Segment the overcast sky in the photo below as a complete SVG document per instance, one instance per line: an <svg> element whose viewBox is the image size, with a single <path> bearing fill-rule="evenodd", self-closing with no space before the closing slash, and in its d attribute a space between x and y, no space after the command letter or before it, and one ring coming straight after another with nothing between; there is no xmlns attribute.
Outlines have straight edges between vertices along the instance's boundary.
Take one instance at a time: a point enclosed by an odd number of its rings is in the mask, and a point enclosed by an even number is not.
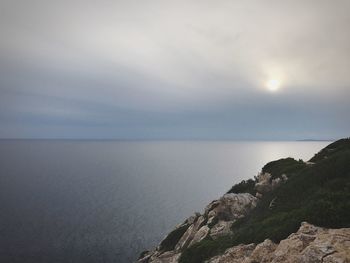
<svg viewBox="0 0 350 263"><path fill-rule="evenodd" d="M288 140L308 138L321 139L333 139L350 135L350 0L332 0L248 1L222 0L132 1L102 0L96 1L0 0L0 138L108 138L131 139L243 139ZM272 92L265 84L272 80L279 82L278 90Z"/></svg>

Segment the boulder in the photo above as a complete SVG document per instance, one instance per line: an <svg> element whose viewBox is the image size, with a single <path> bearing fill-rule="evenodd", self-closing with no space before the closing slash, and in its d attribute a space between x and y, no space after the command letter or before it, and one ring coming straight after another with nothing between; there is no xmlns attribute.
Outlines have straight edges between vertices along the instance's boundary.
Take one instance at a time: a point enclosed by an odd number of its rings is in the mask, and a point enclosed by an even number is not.
<svg viewBox="0 0 350 263"><path fill-rule="evenodd" d="M218 223L213 226L210 230L210 236L214 239L216 239L221 236L227 235L227 234L231 233L231 227L233 223L233 221L219 221Z"/></svg>
<svg viewBox="0 0 350 263"><path fill-rule="evenodd" d="M257 181L255 185L255 187L256 191L262 194L266 193L272 190L271 179L271 174L269 173L259 173L257 177Z"/></svg>
<svg viewBox="0 0 350 263"><path fill-rule="evenodd" d="M246 263L253 263L257 262L262 263L267 263L271 262L272 258L272 252L274 252L277 246L277 245L270 240L268 239L265 240L265 241L257 245L254 250L251 254L249 258L249 259L246 260Z"/></svg>
<svg viewBox="0 0 350 263"><path fill-rule="evenodd" d="M255 185L255 189L257 192L256 196L260 198L263 196L261 195L271 191L281 184L281 183L286 181L289 178L284 174L283 174L279 177L272 179L272 177L270 173L259 173L257 177L256 176L257 181Z"/></svg>
<svg viewBox="0 0 350 263"><path fill-rule="evenodd" d="M255 244L250 244L246 245L239 245L231 248L225 251L224 255L214 257L210 259L207 263L242 263L249 259L249 257L252 253L256 246Z"/></svg>
<svg viewBox="0 0 350 263"><path fill-rule="evenodd" d="M199 242L205 238L209 234L210 228L206 225L205 225L201 227L195 234L192 240L189 245L190 246L191 246Z"/></svg>
<svg viewBox="0 0 350 263"><path fill-rule="evenodd" d="M146 263L177 263L179 259L181 254L173 251L168 251L161 254L157 254L151 257L149 261Z"/></svg>
<svg viewBox="0 0 350 263"><path fill-rule="evenodd" d="M314 226L304 222L297 233L291 235L286 239L281 241L274 253L274 258L272 263L290 263L325 262L335 262L350 263L350 228L336 229L327 229Z"/></svg>
<svg viewBox="0 0 350 263"><path fill-rule="evenodd" d="M196 221L191 225L180 239L178 243L177 243L175 247L175 251L179 251L185 248L187 248L190 243L199 229L200 229L205 221L205 217L203 216L199 216Z"/></svg>
<svg viewBox="0 0 350 263"><path fill-rule="evenodd" d="M242 193L238 194L232 193L228 193L223 196L218 200L214 201L206 207L205 211L205 215L209 218L215 217L219 220L226 221L232 221L246 216L248 212L252 209L256 207L257 202L257 198L248 193Z"/></svg>
<svg viewBox="0 0 350 263"><path fill-rule="evenodd" d="M281 241L278 245L267 239L263 242L255 246L254 244L244 245L240 245L227 249L223 255L217 256L212 258L207 262L214 263L238 262L243 263L329 263L350 263L350 228L336 229L327 229L315 226L304 222L296 233L291 234L289 237Z"/></svg>

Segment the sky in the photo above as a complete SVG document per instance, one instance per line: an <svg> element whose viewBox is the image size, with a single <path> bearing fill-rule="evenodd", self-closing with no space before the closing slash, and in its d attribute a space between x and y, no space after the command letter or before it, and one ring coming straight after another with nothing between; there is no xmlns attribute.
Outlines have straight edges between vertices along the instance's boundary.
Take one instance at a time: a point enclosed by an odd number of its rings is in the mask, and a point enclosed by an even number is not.
<svg viewBox="0 0 350 263"><path fill-rule="evenodd" d="M97 1L85 0L0 0L0 138L69 138L92 139L156 139L267 140L334 139L350 136L350 1L344 0L253 0L249 1L221 0L179 0L175 1L161 0L120 1L102 0Z"/></svg>

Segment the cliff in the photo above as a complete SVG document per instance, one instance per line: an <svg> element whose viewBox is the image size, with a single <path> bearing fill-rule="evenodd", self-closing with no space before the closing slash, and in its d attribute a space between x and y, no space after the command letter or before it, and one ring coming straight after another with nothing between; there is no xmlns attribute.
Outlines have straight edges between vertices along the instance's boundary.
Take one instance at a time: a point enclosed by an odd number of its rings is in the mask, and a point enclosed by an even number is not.
<svg viewBox="0 0 350 263"><path fill-rule="evenodd" d="M268 163L254 179L247 180L235 185L224 195L219 199L212 202L207 206L202 214L197 213L187 219L168 234L158 247L151 251L146 251L141 254L138 262L142 263L203 262L221 263L228 262L275 262L350 262L350 139L342 139L329 145L318 153L308 162L298 161L291 158L282 159Z"/></svg>

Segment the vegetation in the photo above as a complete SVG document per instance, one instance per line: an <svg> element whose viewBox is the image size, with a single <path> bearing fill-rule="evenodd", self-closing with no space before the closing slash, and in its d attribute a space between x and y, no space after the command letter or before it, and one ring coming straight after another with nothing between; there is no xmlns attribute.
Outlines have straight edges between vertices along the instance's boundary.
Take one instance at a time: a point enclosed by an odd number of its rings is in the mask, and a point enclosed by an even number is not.
<svg viewBox="0 0 350 263"><path fill-rule="evenodd" d="M296 161L295 159L291 158L284 158L286 159L282 159L275 161L273 161L268 163L262 168L262 172L265 173L270 173L272 176L271 180L283 174L288 174L288 178L294 175L294 173L295 173L306 167L306 162L305 164L302 160Z"/></svg>
<svg viewBox="0 0 350 263"><path fill-rule="evenodd" d="M255 180L249 179L248 180L244 180L237 184L233 186L232 187L227 193L249 193L253 195L257 194L256 193L256 191L254 188L255 184Z"/></svg>
<svg viewBox="0 0 350 263"><path fill-rule="evenodd" d="M173 250L180 239L184 233L185 233L189 226L189 224L185 224L177 228L168 234L168 236L160 243L159 248L160 251L168 251Z"/></svg>
<svg viewBox="0 0 350 263"><path fill-rule="evenodd" d="M350 138L343 138L345 139L341 139L329 145L322 150L318 153L312 158L311 157L310 162L317 162L323 159L328 158L332 155L339 152L350 148Z"/></svg>
<svg viewBox="0 0 350 263"><path fill-rule="evenodd" d="M222 252L226 249L235 245L261 242L267 238L278 242L297 230L302 222L306 221L319 226L333 228L350 227L350 139L343 139L328 146L313 158L314 165L307 165L289 158L270 163L264 166L263 172L268 172L275 176L282 173L292 173L287 182L278 187L274 190L264 195L256 208L246 217L233 224L233 234L216 240L208 238L192 246L183 252L180 259L181 263L201 262ZM251 190L250 183L245 182L233 187L237 192L244 188ZM270 204L273 199L275 204L271 209Z"/></svg>

